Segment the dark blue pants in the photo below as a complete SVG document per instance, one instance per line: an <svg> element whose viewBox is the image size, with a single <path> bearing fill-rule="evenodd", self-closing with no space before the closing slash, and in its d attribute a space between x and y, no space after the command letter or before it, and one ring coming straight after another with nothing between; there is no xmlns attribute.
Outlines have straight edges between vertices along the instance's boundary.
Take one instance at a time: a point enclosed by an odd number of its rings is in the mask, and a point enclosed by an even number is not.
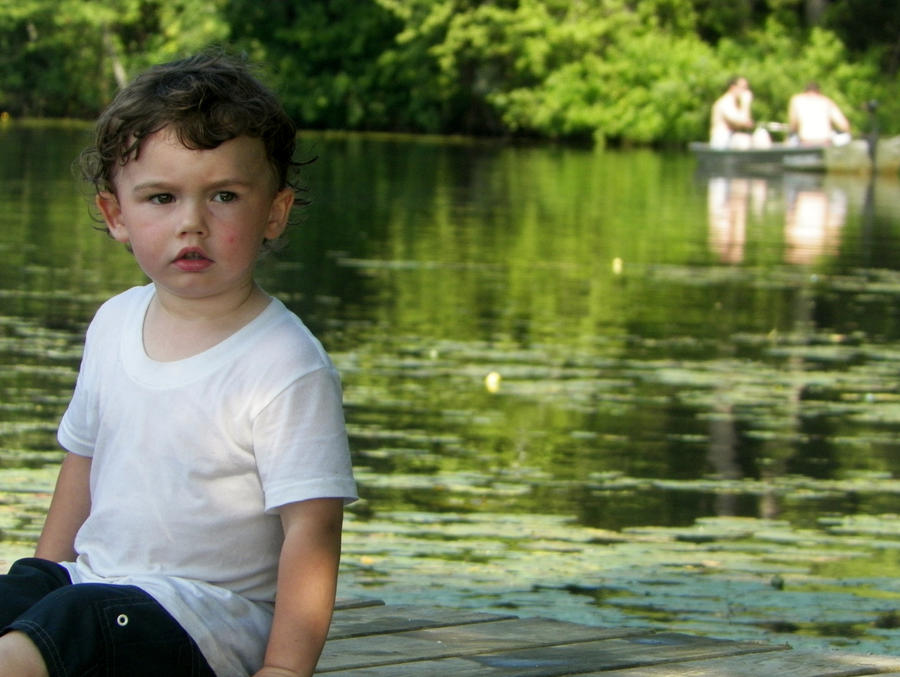
<svg viewBox="0 0 900 677"><path fill-rule="evenodd" d="M14 563L7 574L0 577L0 633L16 630L26 633L42 653L51 677L215 677L193 640L169 613L149 595L137 587L111 584L72 584L67 571L56 563L30 557Z"/></svg>

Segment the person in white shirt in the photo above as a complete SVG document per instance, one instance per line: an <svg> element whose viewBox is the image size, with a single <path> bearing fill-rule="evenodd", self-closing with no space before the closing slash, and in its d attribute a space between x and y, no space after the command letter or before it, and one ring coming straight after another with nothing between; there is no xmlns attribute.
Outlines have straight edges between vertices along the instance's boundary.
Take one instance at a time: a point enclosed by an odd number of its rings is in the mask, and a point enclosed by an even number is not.
<svg viewBox="0 0 900 677"><path fill-rule="evenodd" d="M850 141L850 123L835 102L820 92L817 82L810 82L803 92L793 95L789 102L789 124L793 142L802 145L842 145Z"/></svg>
<svg viewBox="0 0 900 677"><path fill-rule="evenodd" d="M304 677L312 675L328 631L336 590L343 506L356 498L337 372L322 347L297 316L258 287L253 273L261 251L284 233L294 203L295 127L274 95L253 76L247 63L216 53L208 53L151 68L120 92L98 121L94 143L81 158L82 171L97 189L96 202L112 238L127 245L152 283L120 293L101 306L88 329L80 372L57 436L67 452L34 558L17 561L0 581L0 677L106 674L133 677Z"/></svg>

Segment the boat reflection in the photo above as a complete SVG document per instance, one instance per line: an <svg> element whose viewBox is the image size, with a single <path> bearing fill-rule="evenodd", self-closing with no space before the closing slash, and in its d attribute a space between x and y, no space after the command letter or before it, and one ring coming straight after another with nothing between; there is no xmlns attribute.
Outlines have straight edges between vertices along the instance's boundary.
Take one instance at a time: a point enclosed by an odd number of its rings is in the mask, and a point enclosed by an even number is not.
<svg viewBox="0 0 900 677"><path fill-rule="evenodd" d="M700 176L707 188L709 250L719 263L763 265L777 263L808 268L823 263L826 270L836 270L831 264L841 256L873 266L873 257L890 257L890 247L882 254L882 245L890 240L883 234L894 220L878 219L879 207L900 203L900 181L895 177L875 177L813 173L785 172L772 176ZM791 428L805 441L789 453L775 459L760 472L763 478L781 476L812 462L819 467L837 455L833 441L819 429L822 418L804 408L805 375L811 368L799 352L786 361L783 367L796 373L793 386L785 389L785 411L793 421ZM749 426L745 413L733 403L733 385L726 380L717 387L718 401L709 422L706 460L715 477L726 480L739 480L748 476L742 456L742 432ZM798 285L792 292L791 324L783 329L801 342L815 322L816 293L811 283L815 276L797 275ZM751 498L756 516L769 519L778 518L784 503L776 492L764 492ZM713 510L720 516L745 514L749 507L744 496L725 493L715 496Z"/></svg>
<svg viewBox="0 0 900 677"><path fill-rule="evenodd" d="M763 208L768 190L765 179L753 179L741 177L710 177L708 191L709 244L711 249L722 263L739 263L743 261L746 238L748 211L752 200L754 212L758 214Z"/></svg>
<svg viewBox="0 0 900 677"><path fill-rule="evenodd" d="M707 178L708 238L710 250L721 263L736 264L744 262L748 240L748 223L768 223L774 220L781 222L783 261L788 264L811 265L825 257L835 256L839 250L841 235L848 214L848 193L843 185L835 183L826 184L821 174L808 173L785 173L776 177L726 176L712 176Z"/></svg>
<svg viewBox="0 0 900 677"><path fill-rule="evenodd" d="M841 188L833 186L826 188L820 185L800 185L791 186L786 196L786 209L784 235L785 241L784 259L786 263L805 265L813 264L823 256L835 256L838 252L842 230L846 221L848 200L846 192Z"/></svg>

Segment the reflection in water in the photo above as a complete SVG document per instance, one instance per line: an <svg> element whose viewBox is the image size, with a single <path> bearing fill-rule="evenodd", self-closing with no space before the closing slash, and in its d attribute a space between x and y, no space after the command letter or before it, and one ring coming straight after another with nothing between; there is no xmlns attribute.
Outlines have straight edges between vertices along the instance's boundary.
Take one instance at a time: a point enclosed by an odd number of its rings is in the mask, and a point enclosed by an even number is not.
<svg viewBox="0 0 900 677"><path fill-rule="evenodd" d="M841 233L847 214L847 195L841 188L833 187L827 190L817 186L799 186L788 193L785 227L785 263L809 265L822 256L833 256L837 254Z"/></svg>
<svg viewBox="0 0 900 677"><path fill-rule="evenodd" d="M809 543L803 553L822 560L820 543L834 544L844 568L827 578L860 578L848 549L868 553L856 531L834 532L821 515L872 530L871 516L895 514L900 487L900 422L896 377L900 364L900 184L879 181L876 199L856 177L814 177L787 187L785 177L720 179L695 185L693 157L648 152L595 152L569 148L312 135L303 145L321 159L307 168L312 203L290 235L289 247L262 265L263 287L288 302L323 341L341 371L357 471L366 500L349 510L342 565L354 596L468 605L525 615L545 614L614 625L646 613L648 599L674 620L685 614L694 631L705 616L716 633L730 626L743 638L762 618L808 616L794 592L773 612L771 597L752 593L733 606L736 577L748 584L749 552L757 551L751 566L770 571L773 543L791 544L786 567L799 574L798 542ZM90 132L0 129L0 252L0 393L0 545L35 538L59 462L54 432L75 380L84 328L97 305L114 292L144 281L129 254L97 233L67 168ZM812 267L785 264L787 212L795 195L835 185L846 193L846 221ZM900 580L900 561L878 559L872 577ZM861 615L885 599L852 600ZM735 615L750 596L766 608ZM843 588L840 612L851 607L852 585ZM777 514L779 526L746 519ZM619 547L606 539L611 529L626 539ZM610 603L609 590L623 590L620 604ZM748 543L747 529L762 534ZM694 566L713 559L723 566Z"/></svg>
<svg viewBox="0 0 900 677"><path fill-rule="evenodd" d="M725 263L738 263L742 262L746 235L747 205L749 190L749 180L740 178L713 177L709 179L708 197L709 238L712 251L717 254L719 260Z"/></svg>
<svg viewBox="0 0 900 677"><path fill-rule="evenodd" d="M757 217L761 214L766 202L768 188L765 180L740 177L733 178L723 177L713 177L709 179L708 200L708 211L711 248L723 263L739 263L743 260L748 214L750 208Z"/></svg>
<svg viewBox="0 0 900 677"><path fill-rule="evenodd" d="M723 402L718 405L717 410L710 420L709 431L709 443L708 460L715 473L717 478L729 480L740 479L743 475L737 459L737 448L738 442L733 407L731 403ZM730 516L739 514L736 506L737 498L736 494L723 492L715 497L715 514L721 516Z"/></svg>
<svg viewBox="0 0 900 677"><path fill-rule="evenodd" d="M783 207L784 219L784 263L809 266L823 256L833 256L837 254L840 242L841 231L846 221L848 197L844 188L834 185L825 188L820 174L786 174L777 178L763 178L714 176L709 178L707 195L709 238L710 248L721 263L743 263L748 237L748 217L752 215L758 219L769 206Z"/></svg>
<svg viewBox="0 0 900 677"><path fill-rule="evenodd" d="M754 230L764 228L764 215L773 214L783 236L782 263L807 266L838 254L841 236L848 214L848 198L846 190L838 185L826 185L821 174L786 174L773 177L715 176L708 178L707 206L709 247L719 262L729 264L745 263L746 250L763 236ZM717 478L733 481L745 477L740 461L739 417L727 393L729 386L725 384L709 424L707 459ZM758 517L773 518L779 514L778 498L771 491L759 495ZM803 428L799 389L795 386L788 389L789 399L786 408L795 427ZM791 330L802 330L809 321L809 300L801 290L796 299L797 309ZM716 497L714 511L719 517L741 514L735 497L724 494ZM784 471L783 463L775 463L763 473L767 478ZM792 370L804 370L802 359L795 356L787 361Z"/></svg>

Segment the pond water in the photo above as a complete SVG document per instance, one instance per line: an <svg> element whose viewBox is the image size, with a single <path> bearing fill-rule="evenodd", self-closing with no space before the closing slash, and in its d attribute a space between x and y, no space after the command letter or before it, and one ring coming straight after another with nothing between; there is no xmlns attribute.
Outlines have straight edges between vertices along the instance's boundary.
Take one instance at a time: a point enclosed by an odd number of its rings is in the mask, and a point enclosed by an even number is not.
<svg viewBox="0 0 900 677"><path fill-rule="evenodd" d="M346 520L341 595L377 597L391 603L436 603L610 625L633 625L856 651L900 653L900 386L900 183L896 178L816 175L720 176L698 174L692 156L639 150L617 152L439 139L303 134L302 158L317 157L305 176L312 202L292 228L288 249L261 266L262 284L298 312L322 340L343 374L347 414L362 500L350 508ZM53 434L74 382L84 329L99 302L142 278L129 254L96 230L84 193L68 168L89 135L83 126L20 124L0 128L0 390L0 566L31 550L49 499L60 455Z"/></svg>

